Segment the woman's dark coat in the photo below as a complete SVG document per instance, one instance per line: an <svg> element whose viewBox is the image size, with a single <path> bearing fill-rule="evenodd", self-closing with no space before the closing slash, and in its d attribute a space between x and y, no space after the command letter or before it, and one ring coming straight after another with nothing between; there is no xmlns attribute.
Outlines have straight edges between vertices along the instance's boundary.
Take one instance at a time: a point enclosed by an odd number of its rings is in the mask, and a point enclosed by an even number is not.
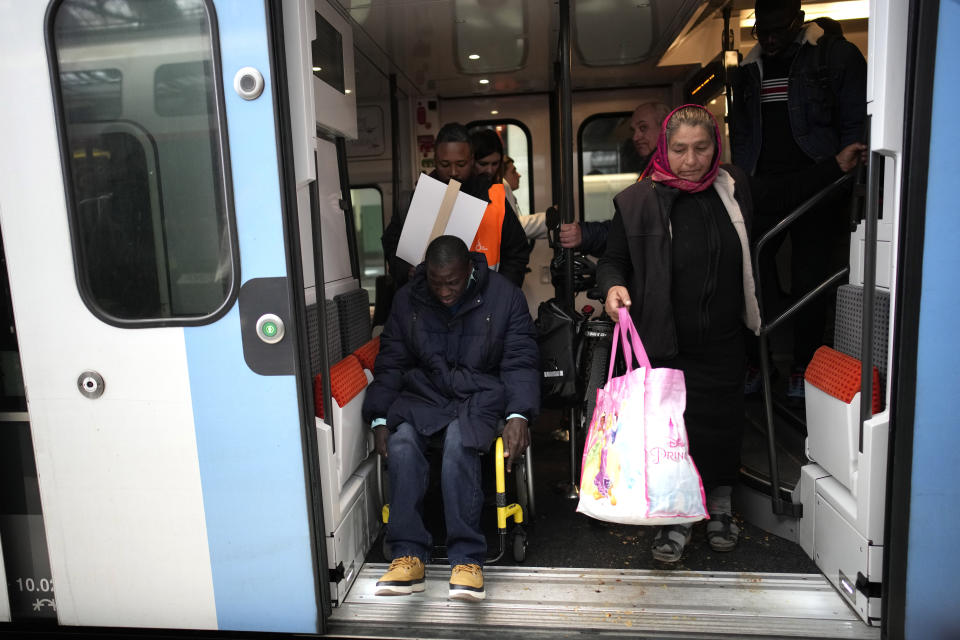
<svg viewBox="0 0 960 640"><path fill-rule="evenodd" d="M683 196L678 189L645 178L620 192L614 199L615 211L608 237L606 251L598 263L597 278L599 287L605 292L617 285L627 287L631 301L630 311L650 358L671 358L679 354L672 302L672 239L670 229L670 213L677 198ZM733 180L732 197L741 212L748 234L757 210L768 216L781 215L843 175L833 157L795 174L762 178L749 177L738 167L726 164L721 167ZM759 311L754 294L751 260L747 249L744 260L745 322L750 329L756 331L759 326ZM748 237L742 237L741 242L746 244Z"/></svg>

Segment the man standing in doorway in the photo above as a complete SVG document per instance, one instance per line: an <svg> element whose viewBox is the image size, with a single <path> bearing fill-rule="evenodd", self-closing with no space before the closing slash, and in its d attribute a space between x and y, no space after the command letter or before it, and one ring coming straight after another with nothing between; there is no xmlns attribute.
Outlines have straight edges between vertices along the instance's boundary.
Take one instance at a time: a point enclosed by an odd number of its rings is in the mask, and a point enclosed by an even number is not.
<svg viewBox="0 0 960 640"><path fill-rule="evenodd" d="M799 0L756 0L754 33L759 45L747 54L734 81L732 161L752 175L765 176L796 172L834 154L852 142L863 142L866 117L866 62L856 46L844 39L838 22L823 18L805 24ZM829 198L791 226L791 295L798 296L807 293L848 262L849 235L848 216L849 192ZM794 324L793 367L787 395L799 401L803 399L803 371L822 342L828 318L830 294L823 294L797 313ZM753 238L757 238L790 212L758 212ZM759 375L755 366L748 370L745 392L759 390ZM773 252L768 250L760 265L760 276L774 272Z"/></svg>

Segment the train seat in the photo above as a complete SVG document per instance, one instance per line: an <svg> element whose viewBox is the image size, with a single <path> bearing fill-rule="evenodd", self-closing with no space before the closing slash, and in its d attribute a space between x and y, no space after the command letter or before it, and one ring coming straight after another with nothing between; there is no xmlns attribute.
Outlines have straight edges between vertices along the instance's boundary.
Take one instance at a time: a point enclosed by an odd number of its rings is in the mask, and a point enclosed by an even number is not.
<svg viewBox="0 0 960 640"><path fill-rule="evenodd" d="M338 308L334 301L327 299L323 308L325 319L326 341L321 340L320 331L320 306L314 302L307 303L307 333L311 362L311 374L315 375L322 370L322 345L326 343L327 361L332 364L339 361L344 355L342 350Z"/></svg>
<svg viewBox="0 0 960 640"><path fill-rule="evenodd" d="M806 410L808 435L806 448L807 457L817 463L855 496L860 446L859 420L860 412L861 364L859 360L824 345L818 349L806 370L805 376ZM879 370L873 367L873 410L876 414L880 409Z"/></svg>
<svg viewBox="0 0 960 640"><path fill-rule="evenodd" d="M328 412L324 405L322 374L314 378L315 401L317 409L317 434L321 460L331 460L330 465L322 465L323 482L333 495L340 497L325 501L325 523L331 530L336 529L348 507L352 504L362 487L354 477L373 449L372 431L363 422L361 412L367 386L372 379L372 375L364 370L358 358L351 354L331 366L331 384L332 406Z"/></svg>
<svg viewBox="0 0 960 640"><path fill-rule="evenodd" d="M804 513L798 525L798 542L862 619L879 618L881 599L871 594L882 580L887 447L889 438L889 420L882 413L887 365L887 344L889 309L889 293L878 289L875 298L872 385L873 419L860 423L862 286L844 285L838 288L834 349L822 346L805 372L808 464L802 467L798 489Z"/></svg>
<svg viewBox="0 0 960 640"><path fill-rule="evenodd" d="M352 353L370 340L372 336L369 297L368 292L362 287L333 296L338 312L342 350L342 355L345 356Z"/></svg>
<svg viewBox="0 0 960 640"><path fill-rule="evenodd" d="M374 363L379 351L380 345L380 337L378 336L373 338L353 352L353 355L357 357L364 369L372 372L374 368Z"/></svg>

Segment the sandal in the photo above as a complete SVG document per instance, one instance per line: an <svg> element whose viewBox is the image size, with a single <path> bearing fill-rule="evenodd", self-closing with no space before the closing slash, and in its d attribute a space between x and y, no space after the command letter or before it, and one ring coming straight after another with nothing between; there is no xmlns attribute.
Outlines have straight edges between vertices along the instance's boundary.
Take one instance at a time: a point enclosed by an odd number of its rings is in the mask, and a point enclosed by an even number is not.
<svg viewBox="0 0 960 640"><path fill-rule="evenodd" d="M676 524L659 527L654 539L651 550L654 559L665 563L674 563L680 560L685 546L691 540L692 525Z"/></svg>
<svg viewBox="0 0 960 640"><path fill-rule="evenodd" d="M707 541L712 550L719 552L728 552L733 550L737 546L740 530L738 526L734 521L732 515L728 513L722 513L720 514L711 514L706 526L706 535Z"/></svg>

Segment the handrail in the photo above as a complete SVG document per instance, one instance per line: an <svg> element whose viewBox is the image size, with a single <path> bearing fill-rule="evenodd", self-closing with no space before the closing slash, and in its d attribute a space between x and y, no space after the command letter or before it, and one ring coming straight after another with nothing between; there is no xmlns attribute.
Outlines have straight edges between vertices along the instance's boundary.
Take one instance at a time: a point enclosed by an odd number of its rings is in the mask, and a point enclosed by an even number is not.
<svg viewBox="0 0 960 640"><path fill-rule="evenodd" d="M835 273L813 289L801 296L792 306L769 322L762 323L759 331L761 376L765 416L767 426L768 452L770 471L772 509L774 514L802 517L802 504L785 503L780 494L780 483L773 416L772 391L770 386L771 366L768 348L769 333L775 328L813 300L844 279L849 273L849 265ZM752 252L755 292L762 319L764 309L759 263L760 253L772 238L783 233L798 219L805 214L827 197L846 187L848 183L854 180L854 173L847 173L807 200L774 226L757 241Z"/></svg>
<svg viewBox="0 0 960 640"><path fill-rule="evenodd" d="M866 200L866 216L864 222L864 257L863 290L861 306L861 386L859 428L859 452L863 453L863 443L864 423L873 416L872 408L874 311L874 305L876 281L877 233L880 199L879 195L885 163L884 154L873 150L869 167Z"/></svg>
<svg viewBox="0 0 960 640"><path fill-rule="evenodd" d="M855 178L855 174L851 172L845 174L803 203L775 225L756 242L753 252L755 276L757 268L757 257L764 246L769 242L771 238L784 232L796 219L805 214L822 200Z"/></svg>

